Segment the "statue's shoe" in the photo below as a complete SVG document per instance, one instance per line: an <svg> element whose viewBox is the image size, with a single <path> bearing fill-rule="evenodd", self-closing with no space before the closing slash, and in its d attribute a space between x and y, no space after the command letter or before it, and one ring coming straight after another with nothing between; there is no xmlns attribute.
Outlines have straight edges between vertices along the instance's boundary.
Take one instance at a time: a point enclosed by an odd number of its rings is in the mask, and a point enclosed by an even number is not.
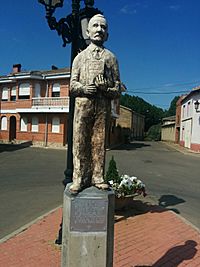
<svg viewBox="0 0 200 267"><path fill-rule="evenodd" d="M95 183L95 185L93 185L99 189L104 190L109 190L109 185L106 183Z"/></svg>
<svg viewBox="0 0 200 267"><path fill-rule="evenodd" d="M81 191L81 186L78 184L73 184L73 182L71 186L70 184L69 191L71 194L79 194L77 193Z"/></svg>

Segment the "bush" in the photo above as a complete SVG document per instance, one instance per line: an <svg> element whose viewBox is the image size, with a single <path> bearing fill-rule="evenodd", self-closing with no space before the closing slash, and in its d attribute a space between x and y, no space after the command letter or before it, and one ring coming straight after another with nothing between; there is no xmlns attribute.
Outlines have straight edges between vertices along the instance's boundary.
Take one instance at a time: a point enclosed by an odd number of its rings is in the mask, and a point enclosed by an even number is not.
<svg viewBox="0 0 200 267"><path fill-rule="evenodd" d="M108 182L112 180L119 181L120 181L120 177L117 169L116 163L113 156L112 157L109 163L108 170L106 174L105 181Z"/></svg>
<svg viewBox="0 0 200 267"><path fill-rule="evenodd" d="M154 125L150 127L147 133L145 140L150 141L160 141L161 139L161 125L159 124L155 125Z"/></svg>

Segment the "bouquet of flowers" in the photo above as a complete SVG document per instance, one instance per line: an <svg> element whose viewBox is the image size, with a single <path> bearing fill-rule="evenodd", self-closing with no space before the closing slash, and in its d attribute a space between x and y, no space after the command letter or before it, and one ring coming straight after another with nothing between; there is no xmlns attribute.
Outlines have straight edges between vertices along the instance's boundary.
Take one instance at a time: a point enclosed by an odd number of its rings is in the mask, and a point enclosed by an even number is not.
<svg viewBox="0 0 200 267"><path fill-rule="evenodd" d="M118 171L116 167L116 163L113 156L112 159L110 161L108 170L106 176L105 180L106 180L114 191L117 198L122 198L126 196L143 194L144 198L146 196L145 185L143 182L136 177L135 176L123 175L119 176Z"/></svg>
<svg viewBox="0 0 200 267"><path fill-rule="evenodd" d="M134 176L122 175L120 178L120 183L113 180L108 181L108 182L114 191L117 198L123 197L131 195L136 195L143 194L143 196L146 196L145 188L145 184L140 180L136 177Z"/></svg>

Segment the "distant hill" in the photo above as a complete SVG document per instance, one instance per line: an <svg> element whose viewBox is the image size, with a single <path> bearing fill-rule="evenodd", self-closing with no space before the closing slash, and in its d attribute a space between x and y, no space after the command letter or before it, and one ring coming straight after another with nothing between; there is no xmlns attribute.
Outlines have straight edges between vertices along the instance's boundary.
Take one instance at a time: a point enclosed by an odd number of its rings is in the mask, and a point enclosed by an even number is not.
<svg viewBox="0 0 200 267"><path fill-rule="evenodd" d="M133 96L126 94L122 95L121 94L120 103L120 104L129 108L136 112L141 114L145 116L145 132L147 132L149 128L153 125L161 124L162 118L165 117L167 111L166 111L161 108L155 107L157 106L152 105L141 98L137 96Z"/></svg>

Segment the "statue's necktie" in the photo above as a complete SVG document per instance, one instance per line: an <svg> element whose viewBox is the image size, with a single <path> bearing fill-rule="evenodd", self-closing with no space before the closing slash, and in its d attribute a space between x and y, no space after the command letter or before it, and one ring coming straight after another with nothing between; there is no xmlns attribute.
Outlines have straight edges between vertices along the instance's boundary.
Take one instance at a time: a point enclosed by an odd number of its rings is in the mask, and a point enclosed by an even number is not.
<svg viewBox="0 0 200 267"><path fill-rule="evenodd" d="M98 60L99 58L100 60L100 49L97 47L93 52L93 57Z"/></svg>

